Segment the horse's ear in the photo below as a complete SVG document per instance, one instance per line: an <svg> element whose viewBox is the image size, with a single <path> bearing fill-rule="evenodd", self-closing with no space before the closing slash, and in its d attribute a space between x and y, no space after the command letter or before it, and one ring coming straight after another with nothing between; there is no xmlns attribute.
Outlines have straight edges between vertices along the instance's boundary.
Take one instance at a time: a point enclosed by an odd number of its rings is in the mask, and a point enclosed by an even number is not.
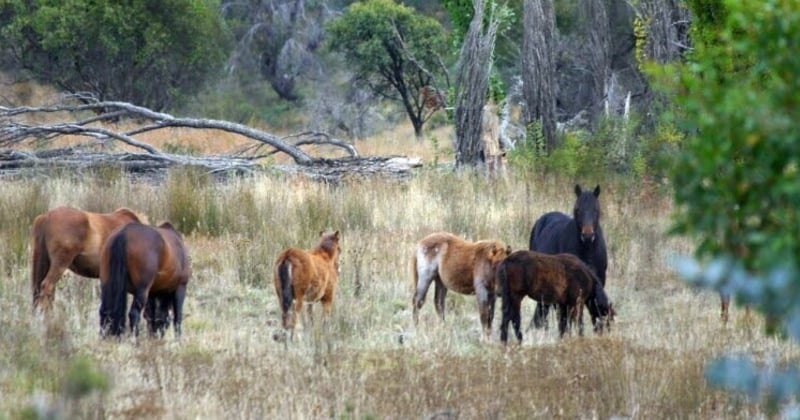
<svg viewBox="0 0 800 420"><path fill-rule="evenodd" d="M509 244L506 248L506 252L508 256L509 255L512 253L512 248Z"/></svg>
<svg viewBox="0 0 800 420"><path fill-rule="evenodd" d="M601 190L599 184L595 187L595 188L593 192L595 196L595 197L599 197Z"/></svg>
<svg viewBox="0 0 800 420"><path fill-rule="evenodd" d="M339 230L336 230L333 235L334 238L338 241L340 238L340 234Z"/></svg>
<svg viewBox="0 0 800 420"><path fill-rule="evenodd" d="M582 190L579 184L576 184L574 190L576 196L580 196L582 192Z"/></svg>

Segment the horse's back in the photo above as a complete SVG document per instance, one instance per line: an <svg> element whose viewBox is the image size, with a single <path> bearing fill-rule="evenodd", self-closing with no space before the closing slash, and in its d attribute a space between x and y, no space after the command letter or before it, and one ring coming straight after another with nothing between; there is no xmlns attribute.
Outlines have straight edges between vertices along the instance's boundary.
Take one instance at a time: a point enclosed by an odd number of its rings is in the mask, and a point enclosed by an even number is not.
<svg viewBox="0 0 800 420"><path fill-rule="evenodd" d="M299 287L307 287L312 283L325 279L336 274L332 262L330 264L319 256L317 256L306 250L294 247L290 247L281 252L276 260L275 267L276 277L279 269L286 264L291 264L291 275L293 283Z"/></svg>
<svg viewBox="0 0 800 420"><path fill-rule="evenodd" d="M33 226L35 233L44 235L50 240L64 241L69 243L77 241L83 241L88 234L90 226L88 218L85 212L72 207L62 206L50 210L36 217Z"/></svg>
<svg viewBox="0 0 800 420"><path fill-rule="evenodd" d="M511 292L526 295L535 300L553 303L561 301L567 286L564 271L553 256L536 251L520 250L510 254L501 264L505 273L505 284L499 285L504 288L508 287Z"/></svg>
<svg viewBox="0 0 800 420"><path fill-rule="evenodd" d="M569 227L574 224L574 220L569 216L560 212L549 212L540 217L535 223L531 233L529 246L530 250L551 254L567 252L575 252L574 247L570 246L573 238L569 231Z"/></svg>

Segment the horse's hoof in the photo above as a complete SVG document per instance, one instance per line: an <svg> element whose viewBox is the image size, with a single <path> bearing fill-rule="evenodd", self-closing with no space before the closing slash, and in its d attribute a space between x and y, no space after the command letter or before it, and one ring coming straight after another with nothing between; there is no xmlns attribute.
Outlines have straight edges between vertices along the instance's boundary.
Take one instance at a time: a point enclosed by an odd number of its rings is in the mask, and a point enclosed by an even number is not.
<svg viewBox="0 0 800 420"><path fill-rule="evenodd" d="M272 335L273 340L277 342L286 342L288 334L285 330L277 330L279 331L275 331Z"/></svg>

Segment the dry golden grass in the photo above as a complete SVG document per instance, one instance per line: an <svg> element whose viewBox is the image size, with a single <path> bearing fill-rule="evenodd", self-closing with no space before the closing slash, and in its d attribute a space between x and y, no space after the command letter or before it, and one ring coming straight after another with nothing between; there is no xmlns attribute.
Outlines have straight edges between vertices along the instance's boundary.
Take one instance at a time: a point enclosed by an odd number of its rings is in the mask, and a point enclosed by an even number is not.
<svg viewBox="0 0 800 420"><path fill-rule="evenodd" d="M448 230L471 239L501 238L516 248L526 247L530 228L536 216L550 210L570 211L574 195L569 181L518 173L494 184L480 176L430 169L408 181L355 181L334 187L294 178L260 176L219 183L199 180L179 183L179 179L198 175L176 172L162 185L132 181L115 173L101 178L60 177L4 183L0 203L0 264L5 280L0 286L0 395L0 412L16 418L37 401L59 401L63 396L71 359L84 355L111 378L111 390L75 400L64 398L59 409L72 417L159 418L425 418L435 414L472 418L603 418L618 416L638 418L749 418L763 416L762 407L708 388L703 377L704 363L728 351L749 350L764 358L797 359L797 348L762 336L757 315L748 321L737 309L730 325L721 325L716 294L690 290L670 271L670 258L691 248L685 241L666 237L670 200L645 189L603 184L603 223L610 249L608 291L620 315L610 335L558 338L555 330L526 332L523 346L498 344L496 328L501 314L497 310L493 343L483 343L474 297L449 294L446 323L438 321L429 295L418 328L412 327L410 254L416 240L435 230ZM64 203L104 211L124 205L145 212L153 223L172 217L185 224L192 212L213 220L184 226L195 272L187 297L183 339L177 341L170 330L165 339L102 341L98 335L98 282L67 274L59 286L51 322L31 316L26 232L36 212ZM324 331L319 325L298 332L296 341L286 344L272 339L279 330L279 304L271 285L272 261L285 246L312 247L319 231L329 227L343 231L340 287L330 323ZM522 311L527 323L534 304L527 300ZM169 204L179 197L182 206Z"/></svg>
<svg viewBox="0 0 800 420"><path fill-rule="evenodd" d="M572 181L512 171L496 184L473 174L429 168L408 182L361 180L330 187L298 178L262 175L216 182L196 173L176 170L161 184L131 180L113 171L90 177L65 174L2 183L0 207L0 332L0 418L21 418L48 407L69 418L434 418L743 418L766 417L763 406L708 388L703 377L704 364L729 351L750 351L763 360L798 360L798 348L761 335L762 320L734 308L732 323L721 325L717 295L688 289L670 269L672 256L692 250L688 242L667 236L671 202L649 185L629 186L600 179L582 180L587 185L602 184L603 223L609 246L608 293L619 313L610 335L558 338L556 330L526 332L522 345L501 346L496 338L500 315L497 310L493 343L483 343L474 297L449 293L446 323L438 321L429 295L417 329L412 324L410 255L416 241L432 231L447 230L470 239L499 238L516 248L525 248L534 219L548 210L570 211L573 203ZM27 233L35 214L65 203L100 212L126 205L147 215L151 223L171 219L186 233L195 272L188 293L182 340L175 340L170 329L165 339L102 341L98 334L98 282L67 274L59 284L54 311L49 321L31 315ZM341 280L332 318L325 330L318 325L300 331L292 343L274 341L280 315L271 277L272 264L279 251L288 246L312 247L320 230L331 228L342 231ZM451 160L451 133L447 127L432 131L425 142L417 141L408 127L355 143L363 155L398 154L421 157L427 162ZM175 130L155 133L146 141L190 147L203 153L222 153L239 146L240 140L222 133ZM110 379L110 390L76 398L69 390L85 376L69 373L76 358L87 358ZM526 323L532 315L533 302L525 301L522 311ZM27 93L33 102L43 103L35 89Z"/></svg>

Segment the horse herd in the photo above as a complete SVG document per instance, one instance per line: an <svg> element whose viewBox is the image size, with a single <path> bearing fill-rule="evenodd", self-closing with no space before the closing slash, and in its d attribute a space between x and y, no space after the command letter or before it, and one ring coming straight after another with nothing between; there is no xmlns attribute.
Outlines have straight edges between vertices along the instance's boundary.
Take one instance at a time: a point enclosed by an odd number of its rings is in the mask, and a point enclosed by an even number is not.
<svg viewBox="0 0 800 420"><path fill-rule="evenodd" d="M563 337L575 322L583 335L583 307L588 309L595 332L600 333L609 327L616 313L604 290L607 264L606 244L600 224L599 185L592 192L575 185L576 200L572 216L557 212L548 213L536 220L531 233L529 250L514 251L501 240L468 241L447 232L432 233L417 243L412 257L414 286L412 302L415 326L429 288L433 282L436 313L444 320L447 291L476 295L484 338L490 337L496 297L502 297L501 341L507 342L509 322L513 325L517 339L522 341L520 306L526 296L538 302L532 324L536 328L545 328L549 307L557 307L559 334ZM101 287L100 330L103 336L122 336L126 329L127 293L134 296L127 316L130 332L138 336L141 315L146 319L150 334L163 336L171 317L177 337L181 334L182 309L191 272L190 259L181 234L168 222L153 227L131 210L122 208L107 214L88 212L69 207L58 207L36 217L31 230L31 277L34 309L46 311L52 306L56 284L67 268L84 277L99 278ZM309 250L292 247L281 251L274 264L273 282L282 315L282 327L291 335L300 320L305 301L310 322L312 302L321 302L326 320L332 311L338 280L340 248L340 232L322 233L318 246Z"/></svg>

